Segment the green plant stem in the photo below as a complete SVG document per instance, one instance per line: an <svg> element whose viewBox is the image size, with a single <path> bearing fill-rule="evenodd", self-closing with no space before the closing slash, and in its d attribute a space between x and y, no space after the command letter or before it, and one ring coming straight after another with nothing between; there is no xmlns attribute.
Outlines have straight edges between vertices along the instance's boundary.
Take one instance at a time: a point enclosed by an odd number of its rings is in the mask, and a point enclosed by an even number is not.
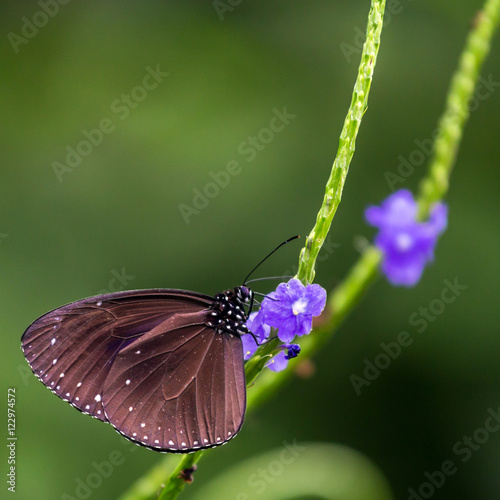
<svg viewBox="0 0 500 500"><path fill-rule="evenodd" d="M383 25L383 18L385 6L385 0L372 0L371 8L369 14L365 41L351 102L340 137L338 151L332 167L331 173L326 185L325 193L322 205L318 213L314 228L306 239L305 245L300 254L297 276L304 284L312 283L315 275L315 265L316 259L330 229L333 218L340 203L343 189L351 160L354 154L356 138L359 130L362 118L367 108L368 98L380 43L380 38Z"/></svg>
<svg viewBox="0 0 500 500"><path fill-rule="evenodd" d="M187 483L180 475L183 470L190 469L199 461L204 452L203 450L190 454L183 455L181 460L168 479L165 487L162 491L159 497L159 500L172 500L178 497L178 496L182 491Z"/></svg>
<svg viewBox="0 0 500 500"><path fill-rule="evenodd" d="M438 123L438 132L429 166L428 173L421 183L418 196L419 216L422 219L426 218L433 204L443 199L449 187L449 180L465 125L470 113L470 108L479 74L485 59L489 52L492 38L495 29L498 24L500 8L500 0L487 0L484 5L483 10L476 15L473 27L469 34L456 71L453 76L448 93L444 112ZM477 104L482 99L478 96Z"/></svg>

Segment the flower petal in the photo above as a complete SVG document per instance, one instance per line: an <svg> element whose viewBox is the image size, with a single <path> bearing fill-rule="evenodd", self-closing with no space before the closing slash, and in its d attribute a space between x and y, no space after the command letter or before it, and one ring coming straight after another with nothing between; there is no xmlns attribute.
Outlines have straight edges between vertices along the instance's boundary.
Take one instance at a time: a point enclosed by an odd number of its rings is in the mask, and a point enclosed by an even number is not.
<svg viewBox="0 0 500 500"><path fill-rule="evenodd" d="M297 333L297 321L295 317L291 317L286 319L282 320L278 328L278 337L281 341L285 343L289 343L293 340Z"/></svg>
<svg viewBox="0 0 500 500"><path fill-rule="evenodd" d="M385 227L398 227L403 226L410 222L415 221L417 210L417 205L413 198L412 193L407 190L399 190L391 195L382 203L380 207L372 206L367 208L365 212L365 217L369 224L380 228Z"/></svg>
<svg viewBox="0 0 500 500"><path fill-rule="evenodd" d="M266 365L270 370L277 372L284 370L287 367L288 361L285 357L285 351L281 351L275 355Z"/></svg>
<svg viewBox="0 0 500 500"><path fill-rule="evenodd" d="M270 331L270 326L264 322L264 317L262 309L257 312L251 313L246 323L247 328L256 336L258 336L261 342L265 341L269 337Z"/></svg>
<svg viewBox="0 0 500 500"><path fill-rule="evenodd" d="M241 336L243 347L244 359L246 360L250 358L256 351L258 347L258 346L255 340L252 335L248 334L245 334Z"/></svg>
<svg viewBox="0 0 500 500"><path fill-rule="evenodd" d="M317 284L313 284L306 287L306 294L308 305L308 312L313 316L319 316L325 307L326 303L326 290Z"/></svg>
<svg viewBox="0 0 500 500"><path fill-rule="evenodd" d="M397 259L391 259L385 258L382 263L382 270L391 284L396 285L400 285L410 287L415 285L419 281L424 269L426 262L425 256L421 254L416 254Z"/></svg>
<svg viewBox="0 0 500 500"><path fill-rule="evenodd" d="M296 327L296 335L301 336L305 335L310 333L312 329L312 315L307 314L303 314L297 323L298 323Z"/></svg>

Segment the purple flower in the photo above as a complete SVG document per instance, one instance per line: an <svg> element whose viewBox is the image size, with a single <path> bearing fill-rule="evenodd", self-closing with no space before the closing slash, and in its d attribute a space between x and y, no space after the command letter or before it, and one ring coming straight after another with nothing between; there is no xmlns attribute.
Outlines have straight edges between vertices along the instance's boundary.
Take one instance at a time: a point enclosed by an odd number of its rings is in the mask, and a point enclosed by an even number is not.
<svg viewBox="0 0 500 500"><path fill-rule="evenodd" d="M241 336L241 338L243 346L244 360L248 360L256 351L258 347L258 346L253 336L249 334L245 334Z"/></svg>
<svg viewBox="0 0 500 500"><path fill-rule="evenodd" d="M271 328L270 326L263 323L263 316L260 311L251 313L246 323L247 328L259 339L260 343L266 340L269 336ZM244 358L246 360L250 358L255 352L258 346L254 337L250 334L246 334L241 337L243 342Z"/></svg>
<svg viewBox="0 0 500 500"><path fill-rule="evenodd" d="M432 210L428 222L417 222L417 204L408 190L400 190L389 196L380 206L369 206L364 213L368 224L379 228L379 232L375 239L375 244L383 252L382 271L393 285L413 286L418 282L427 263L433 260L435 247L438 237L445 229L447 225L447 206L441 203L436 204Z"/></svg>
<svg viewBox="0 0 500 500"><path fill-rule="evenodd" d="M286 358L285 352L284 351L280 351L274 356L273 357L266 365L270 370L277 372L282 371L287 367L288 361Z"/></svg>
<svg viewBox="0 0 500 500"><path fill-rule="evenodd" d="M246 323L247 328L262 342L266 340L269 336L270 332L270 326L265 323L263 315L262 310L258 310L260 311L251 313Z"/></svg>
<svg viewBox="0 0 500 500"><path fill-rule="evenodd" d="M309 333L312 328L312 318L319 315L325 307L326 301L326 291L320 286L316 284L304 286L298 279L293 279L286 283L282 283L277 287L276 291L269 294L263 301L260 312L263 316L263 320L266 324L278 329L278 336L283 342L287 343L291 342L296 335L302 336Z"/></svg>
<svg viewBox="0 0 500 500"><path fill-rule="evenodd" d="M297 335L303 335L309 333L312 328L312 318L319 315L325 307L326 301L326 292L320 285L311 285L305 286L297 279L293 279L286 283L281 283L274 292L266 296L259 311L251 313L246 323L247 328L254 334L247 334L242 336L244 355L245 360L249 359L255 352L260 344L269 338L271 327L278 328L278 336L285 344L280 346L281 350L265 365L273 371L280 371L286 368L289 359L296 357L300 352L300 345L288 343Z"/></svg>

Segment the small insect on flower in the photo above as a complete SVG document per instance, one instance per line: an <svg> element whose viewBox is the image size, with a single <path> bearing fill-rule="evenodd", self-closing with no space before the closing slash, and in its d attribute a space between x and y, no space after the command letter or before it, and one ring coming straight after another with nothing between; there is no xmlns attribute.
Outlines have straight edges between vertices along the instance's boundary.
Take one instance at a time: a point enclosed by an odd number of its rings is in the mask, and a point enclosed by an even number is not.
<svg viewBox="0 0 500 500"><path fill-rule="evenodd" d="M428 221L417 221L418 206L409 190L399 190L387 198L380 206L369 206L365 212L365 218L369 224L380 229L375 239L375 244L383 254L381 270L391 284L410 287L416 284L419 280L427 263L433 260L435 247L439 236L447 227L447 206L442 203L436 204L432 210Z"/></svg>

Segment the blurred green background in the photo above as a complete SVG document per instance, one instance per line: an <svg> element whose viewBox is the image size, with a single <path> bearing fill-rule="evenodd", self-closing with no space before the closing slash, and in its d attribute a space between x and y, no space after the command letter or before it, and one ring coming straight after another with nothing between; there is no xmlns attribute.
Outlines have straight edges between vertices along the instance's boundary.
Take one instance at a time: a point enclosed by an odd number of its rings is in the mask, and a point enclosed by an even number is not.
<svg viewBox="0 0 500 500"><path fill-rule="evenodd" d="M244 1L219 16L212 2L70 2L45 21L39 2L1 2L0 211L2 386L17 388L17 498L76 498L77 478L84 479L115 450L123 450L124 462L92 492L92 499L115 498L163 456L131 446L108 426L82 415L45 389L30 373L19 348L22 332L36 317L62 304L107 290L172 287L196 290L210 294L240 284L247 272L274 246L293 234L307 234L314 222L352 92L359 59L360 30L364 33L370 1ZM408 488L417 488L448 459L458 468L434 494L437 499L499 499L500 431L483 435L465 463L455 444L484 426L489 411L500 407L499 267L500 243L498 224L500 94L496 82L500 82L500 41L497 36L482 74L490 84L472 112L451 181L449 227L437 247L436 260L415 289L393 288L380 279L316 361L313 378L297 378L262 409L250 416L238 438L204 458L185 499L226 468L281 445L283 441L340 443L369 457L387 477L396 498L409 498ZM427 166L416 142L430 138L443 107L449 81L481 1L401 0L390 4L368 109L360 131L355 154L329 242L334 252L322 254L315 280L330 291L354 264L364 240L374 234L362 221L365 205L379 202L390 192L386 172L396 173L402 158L416 158L415 171L394 187L415 190ZM415 341L358 396L349 377L363 374L365 359L372 360L402 331L408 331ZM445 280L455 280L468 287L419 333L409 318L441 295ZM225 170L229 162L238 162L237 174L218 177L228 183L199 212L183 217L179 206L193 206L194 190L216 193L211 176ZM260 277L295 272L300 243L283 249L259 270ZM53 163L66 163L67 146L88 153L77 166L56 176ZM88 150L80 142L104 120L114 129ZM265 133L275 110L296 115L271 137ZM153 89L141 91L147 67L170 73ZM300 483L315 478L286 475L277 479ZM263 139L250 154L249 138L260 133ZM26 20L42 25L34 32L25 27ZM270 291L271 284L260 283L259 291ZM128 278L112 281L124 272Z"/></svg>

